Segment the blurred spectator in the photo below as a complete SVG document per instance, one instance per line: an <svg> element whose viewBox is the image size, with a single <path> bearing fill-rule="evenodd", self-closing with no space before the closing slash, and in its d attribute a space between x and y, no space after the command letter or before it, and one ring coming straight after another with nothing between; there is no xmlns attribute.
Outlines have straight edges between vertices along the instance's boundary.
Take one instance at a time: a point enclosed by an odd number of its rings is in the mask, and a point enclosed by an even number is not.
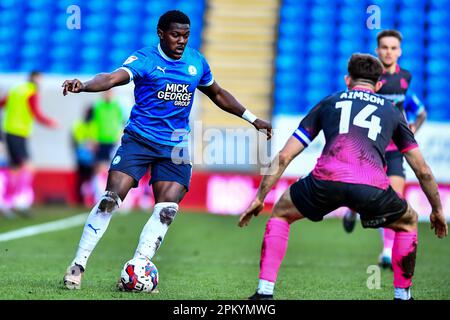
<svg viewBox="0 0 450 320"><path fill-rule="evenodd" d="M14 214L11 210L11 208L7 200L7 182L8 172L6 148L4 141L3 132L0 132L0 214L8 218L13 218Z"/></svg>
<svg viewBox="0 0 450 320"><path fill-rule="evenodd" d="M77 199L80 204L90 205L90 202L94 200L90 198L89 189L89 184L93 174L95 159L96 141L94 125L92 120L93 116L93 107L88 107L85 111L82 119L73 124L71 135L72 146L76 160L77 168Z"/></svg>
<svg viewBox="0 0 450 320"><path fill-rule="evenodd" d="M34 192L32 186L34 169L30 160L27 145L28 139L32 133L34 120L50 128L57 128L57 122L43 115L39 102L39 87L42 80L41 72L33 71L30 74L27 82L18 85L11 88L6 96L0 100L0 107L4 107L3 124L3 130L5 134L5 139L9 163L9 169L6 175L6 195L4 199L4 206L17 210L20 213L27 215L34 199Z"/></svg>

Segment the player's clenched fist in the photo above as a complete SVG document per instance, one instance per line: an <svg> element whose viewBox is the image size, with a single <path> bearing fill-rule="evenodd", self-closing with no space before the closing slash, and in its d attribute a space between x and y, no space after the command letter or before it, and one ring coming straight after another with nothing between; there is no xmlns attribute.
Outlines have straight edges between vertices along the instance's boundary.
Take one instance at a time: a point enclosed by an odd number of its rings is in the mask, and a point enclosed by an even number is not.
<svg viewBox="0 0 450 320"><path fill-rule="evenodd" d="M272 127L270 123L264 120L258 119L253 123L253 124L257 130L263 130L263 131L267 136L268 141L272 136Z"/></svg>
<svg viewBox="0 0 450 320"><path fill-rule="evenodd" d="M63 86L63 95L66 96L67 94L67 92L78 93L83 91L84 87L83 83L79 80L78 79L74 79L72 80L67 80L63 83L62 88Z"/></svg>

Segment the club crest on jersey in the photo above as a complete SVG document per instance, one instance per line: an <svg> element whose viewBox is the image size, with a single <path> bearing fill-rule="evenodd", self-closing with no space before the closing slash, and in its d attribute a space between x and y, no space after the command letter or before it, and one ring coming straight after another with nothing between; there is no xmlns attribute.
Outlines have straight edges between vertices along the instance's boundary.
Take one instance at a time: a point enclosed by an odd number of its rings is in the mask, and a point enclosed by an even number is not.
<svg viewBox="0 0 450 320"><path fill-rule="evenodd" d="M117 156L113 159L112 164L114 165L118 164L121 160L121 158L119 155Z"/></svg>
<svg viewBox="0 0 450 320"><path fill-rule="evenodd" d="M191 65L188 68L188 73L192 76L193 76L197 75L197 70L195 66Z"/></svg>
<svg viewBox="0 0 450 320"><path fill-rule="evenodd" d="M131 56L127 58L127 59L124 63L124 65L128 64L138 59L139 58L135 56Z"/></svg>

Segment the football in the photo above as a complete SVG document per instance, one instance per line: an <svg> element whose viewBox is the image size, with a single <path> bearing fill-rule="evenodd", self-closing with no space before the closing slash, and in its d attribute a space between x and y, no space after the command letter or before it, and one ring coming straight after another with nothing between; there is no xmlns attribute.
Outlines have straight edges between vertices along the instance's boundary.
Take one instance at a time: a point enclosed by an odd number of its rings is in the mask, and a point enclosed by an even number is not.
<svg viewBox="0 0 450 320"><path fill-rule="evenodd" d="M134 258L126 262L121 272L121 282L125 291L136 292L151 292L157 287L158 281L158 271L155 265L149 259L145 258Z"/></svg>

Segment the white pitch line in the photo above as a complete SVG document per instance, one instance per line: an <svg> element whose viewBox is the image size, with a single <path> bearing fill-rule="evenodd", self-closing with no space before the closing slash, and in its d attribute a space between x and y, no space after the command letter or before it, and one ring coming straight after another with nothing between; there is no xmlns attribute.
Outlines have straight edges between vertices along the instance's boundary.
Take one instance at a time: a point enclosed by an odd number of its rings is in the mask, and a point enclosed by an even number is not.
<svg viewBox="0 0 450 320"><path fill-rule="evenodd" d="M27 227L3 233L0 234L0 242L13 240L36 235L49 232L62 230L70 228L84 224L89 213L84 213L75 216L59 220L41 224Z"/></svg>

